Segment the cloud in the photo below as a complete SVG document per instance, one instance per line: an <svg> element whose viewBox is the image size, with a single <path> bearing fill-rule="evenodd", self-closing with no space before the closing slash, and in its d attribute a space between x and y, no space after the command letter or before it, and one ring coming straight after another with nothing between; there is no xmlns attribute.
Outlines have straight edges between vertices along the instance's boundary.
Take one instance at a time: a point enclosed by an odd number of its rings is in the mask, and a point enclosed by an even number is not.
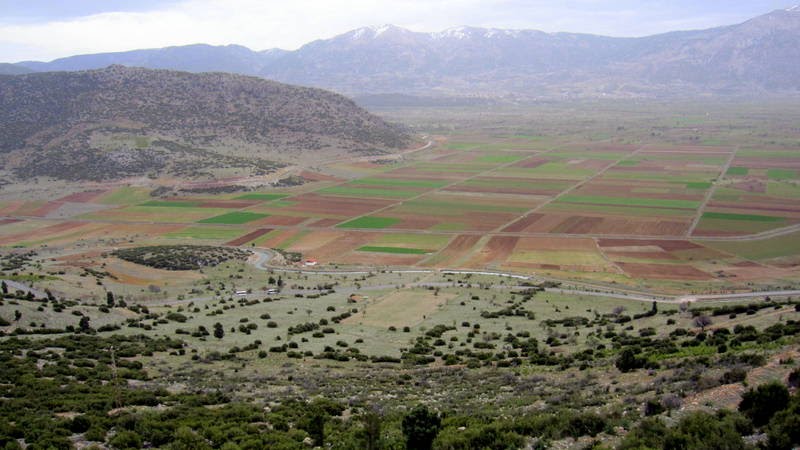
<svg viewBox="0 0 800 450"><path fill-rule="evenodd" d="M145 11L109 12L31 23L3 23L0 17L0 61L45 60L71 55L203 43L218 45L239 44L258 50L277 47L292 49L315 39L326 38L361 26L392 23L419 31L435 31L459 25L541 29L545 31L568 31L625 36L649 34L679 28L684 24L693 28L718 25L720 20L737 21L736 10L726 15L691 15L693 10L679 7L678 3L694 4L686 0L666 3L662 2L575 0L560 2L537 0L296 0L288 1L260 0L183 0Z"/></svg>

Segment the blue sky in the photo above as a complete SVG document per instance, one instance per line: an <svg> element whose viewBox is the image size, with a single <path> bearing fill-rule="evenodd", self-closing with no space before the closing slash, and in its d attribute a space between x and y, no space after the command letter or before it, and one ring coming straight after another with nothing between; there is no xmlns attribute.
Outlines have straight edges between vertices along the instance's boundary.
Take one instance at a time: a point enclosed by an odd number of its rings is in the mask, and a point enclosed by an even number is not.
<svg viewBox="0 0 800 450"><path fill-rule="evenodd" d="M706 28L737 23L767 12L792 6L794 0L637 0L290 0L26 0L20 1L0 0L0 61L47 60L70 55L202 43L216 44L241 44L256 50L278 47L291 50L315 39L326 38L360 27L390 23L418 31L437 31L461 25L489 27L578 32L618 36L639 36L678 30Z"/></svg>

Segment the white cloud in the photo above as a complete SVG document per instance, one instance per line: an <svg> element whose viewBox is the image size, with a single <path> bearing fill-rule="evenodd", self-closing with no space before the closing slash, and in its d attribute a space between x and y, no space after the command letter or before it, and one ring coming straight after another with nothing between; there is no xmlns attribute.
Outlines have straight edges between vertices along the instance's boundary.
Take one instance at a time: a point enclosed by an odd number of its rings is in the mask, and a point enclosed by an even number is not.
<svg viewBox="0 0 800 450"><path fill-rule="evenodd" d="M65 20L40 23L3 24L0 17L0 61L45 60L71 55L201 43L219 45L236 43L258 50L276 47L293 49L314 39L325 38L366 25L392 23L419 31L435 31L458 25L465 25L541 29L547 31L576 31L620 35L639 35L663 31L670 17L652 17L661 14L650 10L635 10L609 7L596 0L574 0L567 5L543 0L292 0L185 0L184 2L145 12L111 12ZM702 19L696 19L694 24L706 24Z"/></svg>

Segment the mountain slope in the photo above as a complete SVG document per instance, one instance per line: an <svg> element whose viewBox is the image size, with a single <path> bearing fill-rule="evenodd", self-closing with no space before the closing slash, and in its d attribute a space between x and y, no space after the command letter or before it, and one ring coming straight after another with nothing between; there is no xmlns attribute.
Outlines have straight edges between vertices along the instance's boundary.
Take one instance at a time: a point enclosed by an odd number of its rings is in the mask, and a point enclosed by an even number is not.
<svg viewBox="0 0 800 450"><path fill-rule="evenodd" d="M70 71L100 69L112 65L120 65L158 69L168 69L192 72L225 72L249 75L255 75L271 62L283 55L284 51L278 49L261 52L255 52L245 47L236 45L214 46L203 44L167 47L159 49L146 49L121 52L81 55L57 59L48 63L31 61L19 63L17 65L37 72L50 71Z"/></svg>
<svg viewBox="0 0 800 450"><path fill-rule="evenodd" d="M0 75L16 75L29 73L33 73L34 71L26 67L16 64L4 63L0 63Z"/></svg>
<svg viewBox="0 0 800 450"><path fill-rule="evenodd" d="M233 167L264 172L309 153L318 158L350 152L381 152L407 145L411 141L405 133L358 107L350 100L327 91L291 86L251 77L219 73L200 74L113 66L103 70L76 72L54 72L0 77L0 152L7 167L24 177L42 175L73 179L99 179L164 172L182 175L208 175L221 167Z"/></svg>
<svg viewBox="0 0 800 450"><path fill-rule="evenodd" d="M27 62L18 64L37 71L97 68L111 63L160 68L174 68L191 71L215 70L257 75L285 82L325 88L352 95L391 93L434 96L487 96L510 95L521 97L606 96L692 96L700 94L735 94L800 92L800 7L772 12L740 24L699 31L685 31L638 38L618 38L569 33L548 33L532 30L509 30L460 27L436 33L420 33L393 26L361 28L329 39L314 41L294 51L275 50L256 52L237 46L214 47L201 45L65 58L48 63Z"/></svg>

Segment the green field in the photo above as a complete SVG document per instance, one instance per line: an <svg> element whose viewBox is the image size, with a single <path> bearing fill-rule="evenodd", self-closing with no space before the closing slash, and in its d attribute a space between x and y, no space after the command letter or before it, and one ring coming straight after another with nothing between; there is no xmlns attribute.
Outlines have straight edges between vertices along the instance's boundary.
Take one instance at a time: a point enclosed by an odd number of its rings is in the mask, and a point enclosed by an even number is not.
<svg viewBox="0 0 800 450"><path fill-rule="evenodd" d="M767 169L767 175L770 180L789 180L798 178L798 173L796 170L786 169Z"/></svg>
<svg viewBox="0 0 800 450"><path fill-rule="evenodd" d="M197 223L216 224L242 224L254 221L263 218L268 217L268 214L238 211L239 212L232 212L201 220Z"/></svg>
<svg viewBox="0 0 800 450"><path fill-rule="evenodd" d="M738 242L734 241L727 242L721 241L703 241L704 245L750 259L761 260L790 256L794 256L800 254L800 233L795 233L782 236L763 240Z"/></svg>
<svg viewBox="0 0 800 450"><path fill-rule="evenodd" d="M723 213L719 212L704 212L702 216L703 219L713 219L737 221L769 222L781 222L786 219L780 217L750 214Z"/></svg>
<svg viewBox="0 0 800 450"><path fill-rule="evenodd" d="M737 176L743 176L748 174L749 170L747 167L731 167L727 170L726 175Z"/></svg>
<svg viewBox="0 0 800 450"><path fill-rule="evenodd" d="M271 193L249 193L236 197L237 200L253 200L270 201L284 198L289 196L289 194Z"/></svg>
<svg viewBox="0 0 800 450"><path fill-rule="evenodd" d="M700 205L700 201L663 199L624 197L591 196L569 195L559 197L558 201L566 203L579 203L596 204L651 207L676 208L695 209Z"/></svg>
<svg viewBox="0 0 800 450"><path fill-rule="evenodd" d="M387 228L401 221L400 219L383 217L362 217L337 225L338 228L372 228L376 229Z"/></svg>

